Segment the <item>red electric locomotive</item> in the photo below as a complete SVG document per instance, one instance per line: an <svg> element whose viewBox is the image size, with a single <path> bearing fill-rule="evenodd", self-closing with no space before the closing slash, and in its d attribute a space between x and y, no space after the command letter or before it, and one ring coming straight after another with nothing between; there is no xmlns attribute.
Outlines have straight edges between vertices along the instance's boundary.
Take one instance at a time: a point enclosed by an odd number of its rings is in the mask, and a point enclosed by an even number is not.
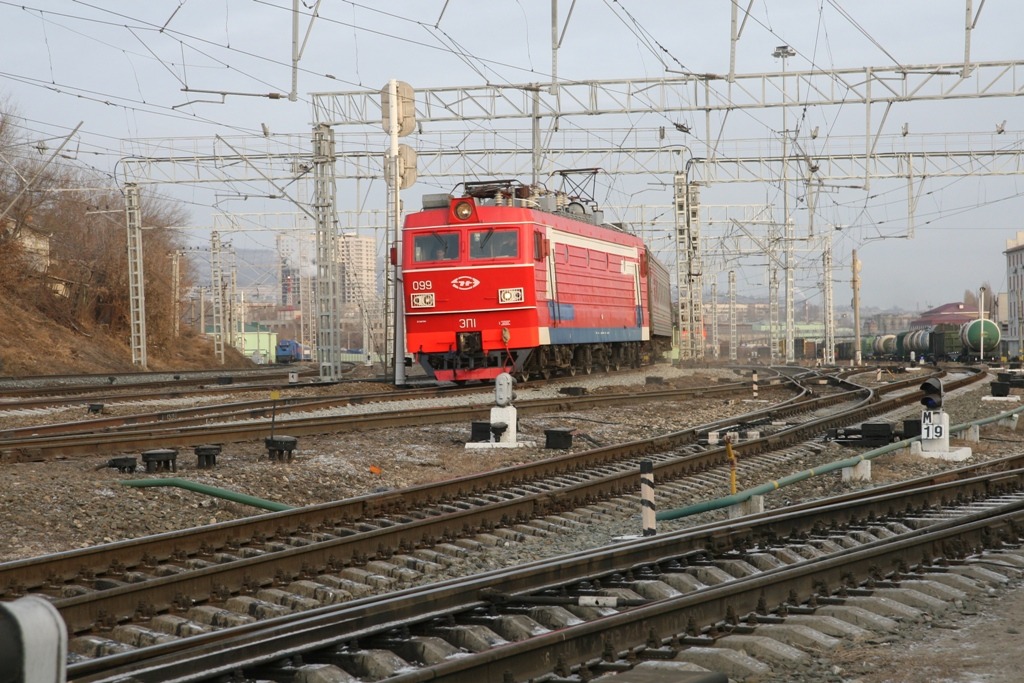
<svg viewBox="0 0 1024 683"><path fill-rule="evenodd" d="M535 189L512 181L464 183L462 196L426 195L423 210L406 217L401 247L407 349L434 378L443 381L491 380L504 371L522 380L532 375L547 377L556 372L572 374L639 365L663 354L671 345L673 320L668 270L655 259L639 237L601 222L602 215L590 206L555 193L538 194Z"/></svg>

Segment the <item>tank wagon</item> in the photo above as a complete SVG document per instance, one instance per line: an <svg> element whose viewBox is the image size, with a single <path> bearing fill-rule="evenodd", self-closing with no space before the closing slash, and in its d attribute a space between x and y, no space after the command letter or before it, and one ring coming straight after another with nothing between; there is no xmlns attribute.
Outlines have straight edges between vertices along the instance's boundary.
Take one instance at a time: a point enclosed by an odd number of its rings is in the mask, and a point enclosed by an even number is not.
<svg viewBox="0 0 1024 683"><path fill-rule="evenodd" d="M519 378L617 369L622 366L638 366L660 356L671 347L674 320L668 271L651 253L640 238L617 226L603 224L603 214L591 203L508 180L464 183L456 194L425 195L422 210L406 216L402 238L402 263L406 348L429 374L440 381L492 380L503 371Z"/></svg>
<svg viewBox="0 0 1024 683"><path fill-rule="evenodd" d="M943 360L959 360L976 359L983 353L995 356L1001 339L999 327L993 320L979 319L960 324L944 323L925 328L901 332L895 335L883 335L864 337L861 341L861 358L908 360L912 357L916 359ZM845 360L853 356L840 356L837 350L837 356Z"/></svg>
<svg viewBox="0 0 1024 683"><path fill-rule="evenodd" d="M987 351L989 355L996 355L1001 338L999 326L993 321L986 319L978 319L963 324L959 331L959 337L963 347L973 354Z"/></svg>

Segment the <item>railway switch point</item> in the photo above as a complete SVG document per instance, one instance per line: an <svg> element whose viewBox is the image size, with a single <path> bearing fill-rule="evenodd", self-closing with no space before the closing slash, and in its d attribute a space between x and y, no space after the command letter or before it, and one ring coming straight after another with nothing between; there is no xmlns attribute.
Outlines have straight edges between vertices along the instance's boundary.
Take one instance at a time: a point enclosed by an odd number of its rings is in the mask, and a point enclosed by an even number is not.
<svg viewBox="0 0 1024 683"><path fill-rule="evenodd" d="M194 447L194 451L197 457L197 467L200 469L211 469L216 466L216 457L222 451L221 446L207 444Z"/></svg>
<svg viewBox="0 0 1024 683"><path fill-rule="evenodd" d="M115 468L122 473L134 473L137 468L137 458L129 456L118 457L108 460L106 467Z"/></svg>
<svg viewBox="0 0 1024 683"><path fill-rule="evenodd" d="M163 470L166 471L176 472L176 461L178 453L177 449L154 449L142 452L141 456L147 472L151 473Z"/></svg>
<svg viewBox="0 0 1024 683"><path fill-rule="evenodd" d="M274 436L265 438L265 445L268 450L269 459L272 461L291 462L293 457L293 452L297 446L297 438L290 436Z"/></svg>

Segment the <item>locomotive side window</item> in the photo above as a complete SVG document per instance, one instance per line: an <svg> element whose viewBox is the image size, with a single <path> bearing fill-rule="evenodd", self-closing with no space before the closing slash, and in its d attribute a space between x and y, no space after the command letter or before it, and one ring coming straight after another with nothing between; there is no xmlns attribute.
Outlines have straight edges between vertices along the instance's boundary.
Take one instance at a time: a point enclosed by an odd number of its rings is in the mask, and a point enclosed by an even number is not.
<svg viewBox="0 0 1024 683"><path fill-rule="evenodd" d="M519 257L519 234L517 230L501 230L492 228L487 230L474 231L469 234L470 259L515 258Z"/></svg>
<svg viewBox="0 0 1024 683"><path fill-rule="evenodd" d="M426 234L417 234L413 240L413 262L445 261L459 259L459 233L454 232L448 233L431 232Z"/></svg>

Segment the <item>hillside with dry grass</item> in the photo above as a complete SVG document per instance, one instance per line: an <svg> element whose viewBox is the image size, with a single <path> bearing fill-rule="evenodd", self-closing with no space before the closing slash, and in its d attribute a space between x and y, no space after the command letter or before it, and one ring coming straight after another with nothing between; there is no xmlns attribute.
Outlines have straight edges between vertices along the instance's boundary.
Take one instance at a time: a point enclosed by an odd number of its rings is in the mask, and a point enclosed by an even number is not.
<svg viewBox="0 0 1024 683"><path fill-rule="evenodd" d="M3 110L0 101L0 376L13 376L135 371L130 349L131 320L125 189L111 175L89 168L68 165L45 156L18 132L25 129L14 124L15 116ZM175 334L175 316L180 314L180 300L192 286L195 278L184 258L179 269L171 267L184 247L183 235L168 226L189 224L189 217L182 204L143 193L138 200L138 223L142 235L139 250L144 281L148 370L182 370L223 367L214 357L211 341L182 326L180 336ZM230 349L226 367L246 367L252 364Z"/></svg>
<svg viewBox="0 0 1024 683"><path fill-rule="evenodd" d="M112 333L108 326L81 322L70 325L61 323L33 306L27 306L8 291L0 291L0 376L18 377L36 375L131 372L140 369L132 365L130 339L126 332ZM252 363L230 348L225 349L226 364L222 365L215 359L212 341L183 328L180 337L156 340L150 337L147 347L148 367L153 371L252 367Z"/></svg>

